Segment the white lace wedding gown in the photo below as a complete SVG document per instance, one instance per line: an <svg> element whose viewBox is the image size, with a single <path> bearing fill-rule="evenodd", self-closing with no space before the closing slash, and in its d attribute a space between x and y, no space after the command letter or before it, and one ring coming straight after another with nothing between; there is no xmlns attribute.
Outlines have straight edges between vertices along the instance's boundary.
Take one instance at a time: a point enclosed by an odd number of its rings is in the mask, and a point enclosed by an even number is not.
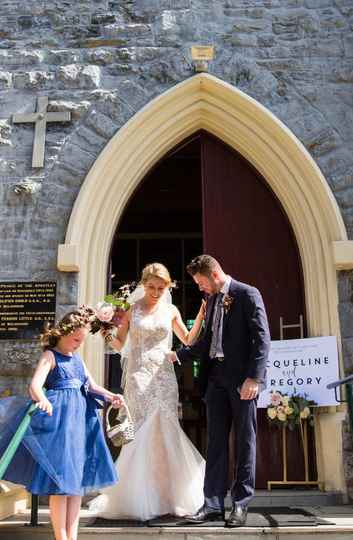
<svg viewBox="0 0 353 540"><path fill-rule="evenodd" d="M180 427L177 411L178 399L178 387L173 365L166 359L166 352L170 350L169 341L172 330L172 305L161 301L152 314L144 315L138 301L132 308L129 335L130 341L124 395L134 421L136 432L134 441L124 446L115 464L119 479L117 484L103 490L101 494L90 503L89 508L101 516L107 518L128 518L146 520L166 514L180 516L196 512L203 503L204 460Z"/></svg>

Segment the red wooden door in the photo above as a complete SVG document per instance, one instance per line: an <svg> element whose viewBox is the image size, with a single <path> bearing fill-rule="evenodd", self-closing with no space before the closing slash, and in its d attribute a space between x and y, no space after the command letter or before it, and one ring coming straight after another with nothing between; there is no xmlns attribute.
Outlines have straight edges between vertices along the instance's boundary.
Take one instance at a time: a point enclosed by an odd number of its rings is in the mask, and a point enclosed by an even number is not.
<svg viewBox="0 0 353 540"><path fill-rule="evenodd" d="M298 249L291 227L279 202L262 177L243 157L214 137L204 132L201 135L201 144L204 252L212 255L218 259L227 273L239 280L256 286L262 293L268 315L272 339L279 339L279 323L281 315L287 324L298 322L300 314L305 314L302 272ZM266 488L267 480L280 480L282 476L281 445L279 431L270 428L264 409L258 409L257 488ZM303 455L299 435L289 433L288 452L288 479L303 479ZM285 337L299 337L297 333Z"/></svg>

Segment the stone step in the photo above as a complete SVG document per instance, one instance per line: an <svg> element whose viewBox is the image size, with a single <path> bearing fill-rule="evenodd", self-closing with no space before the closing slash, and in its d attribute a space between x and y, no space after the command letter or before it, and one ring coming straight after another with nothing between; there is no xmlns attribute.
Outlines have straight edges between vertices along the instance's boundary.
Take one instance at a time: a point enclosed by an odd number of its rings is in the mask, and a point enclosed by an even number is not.
<svg viewBox="0 0 353 540"><path fill-rule="evenodd" d="M25 510L30 502L30 496L26 490L22 487L11 484L7 482L0 482L0 520L17 513Z"/></svg>
<svg viewBox="0 0 353 540"><path fill-rule="evenodd" d="M150 540L227 540L236 536L237 540L253 540L263 538L265 534L268 540L315 540L351 540L353 533L353 525L349 527L321 526L314 527L258 528L244 527L234 530L222 528L184 528L152 529L147 527L135 528L111 528L107 529L90 527L80 528L78 539L83 540L122 540L145 540L146 536ZM33 530L23 527L14 529L0 530L0 540L53 540L53 531L48 527L40 527Z"/></svg>
<svg viewBox="0 0 353 540"><path fill-rule="evenodd" d="M353 505L344 505L344 506L305 508L305 510L314 514L329 524L316 526L264 527L244 527L235 530L226 529L222 527L104 527L93 527L94 518L91 513L83 508L81 514L79 536L79 540L113 540L119 536L119 540L145 540L146 535L149 540L228 540L231 535L239 540L256 540L265 537L272 540L351 540L353 536ZM31 527L24 524L29 522L30 514L28 510L21 515L17 515L0 522L0 540L53 540L53 533L49 523L49 512L47 508L41 508L39 514L40 527Z"/></svg>
<svg viewBox="0 0 353 540"><path fill-rule="evenodd" d="M270 491L266 490L256 490L255 496L250 505L252 507L268 507L272 506L279 507L281 506L292 507L298 506L302 507L329 506L339 506L345 504L347 501L345 495L341 492L325 492L317 490L293 489L284 489L278 488ZM231 506L231 501L229 497L226 498L226 505L229 509Z"/></svg>

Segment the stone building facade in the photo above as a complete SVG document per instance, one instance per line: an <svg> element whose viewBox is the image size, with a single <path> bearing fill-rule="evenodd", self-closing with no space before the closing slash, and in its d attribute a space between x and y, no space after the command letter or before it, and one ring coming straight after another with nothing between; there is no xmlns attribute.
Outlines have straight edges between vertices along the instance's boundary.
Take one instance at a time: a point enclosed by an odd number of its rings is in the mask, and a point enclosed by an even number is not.
<svg viewBox="0 0 353 540"><path fill-rule="evenodd" d="M281 122L308 151L327 183L327 196L338 209L342 233L335 247L338 311L342 374L353 374L353 262L351 242L353 238L353 6L350 0L69 0L3 0L0 12L0 136L1 213L0 281L57 281L58 316L82 300L90 301L97 298L80 298L80 275L87 273L75 244L69 250L68 229L74 206L86 178L95 170L97 160L110 141L154 99L196 76L189 49L194 45L214 45L216 57L209 64L208 73L217 81L227 83L262 106ZM0 344L0 391L24 392L39 353L37 343L2 340ZM13 124L13 114L34 112L40 96L48 96L50 112L71 111L71 122L49 123L46 129L44 168L32 168L33 124ZM346 490L353 496L353 463L352 440L348 419L343 412L337 414L342 432L341 449L344 454L345 485L330 487ZM311 335L322 335L326 331L313 325ZM104 182L105 172L102 168L95 182ZM66 264L67 257L75 262Z"/></svg>

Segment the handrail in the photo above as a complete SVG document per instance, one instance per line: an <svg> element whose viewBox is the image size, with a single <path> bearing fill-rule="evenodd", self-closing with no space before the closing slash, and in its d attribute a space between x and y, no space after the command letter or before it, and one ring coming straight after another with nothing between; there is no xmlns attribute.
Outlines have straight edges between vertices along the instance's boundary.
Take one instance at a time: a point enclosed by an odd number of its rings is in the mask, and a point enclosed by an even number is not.
<svg viewBox="0 0 353 540"><path fill-rule="evenodd" d="M347 403L348 407L350 422L351 432L353 436L353 390L351 385L353 385L353 374L348 376L337 381L327 384L326 389L334 389L335 394L335 398L338 403ZM338 399L337 392L337 388L343 385L346 385L346 400L342 400Z"/></svg>
<svg viewBox="0 0 353 540"><path fill-rule="evenodd" d="M333 389L344 384L353 384L353 374L334 382L329 383L326 387L328 389Z"/></svg>
<svg viewBox="0 0 353 540"><path fill-rule="evenodd" d="M1 457L0 462L0 480L3 477L8 467L11 462L18 447L21 442L30 423L32 415L37 408L37 403L32 402L28 407L25 414L12 438L11 439L9 444L4 453Z"/></svg>

